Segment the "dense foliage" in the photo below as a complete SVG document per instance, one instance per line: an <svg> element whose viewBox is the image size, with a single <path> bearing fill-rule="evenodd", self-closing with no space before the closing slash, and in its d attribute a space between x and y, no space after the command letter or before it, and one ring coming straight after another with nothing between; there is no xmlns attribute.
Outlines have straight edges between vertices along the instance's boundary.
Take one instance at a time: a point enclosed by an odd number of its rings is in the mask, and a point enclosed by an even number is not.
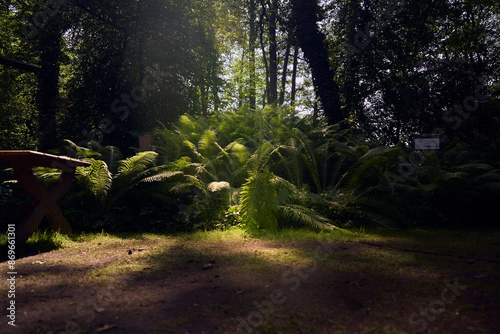
<svg viewBox="0 0 500 334"><path fill-rule="evenodd" d="M496 1L434 1L424 4L415 0L358 1L252 0L240 2L229 0L205 1L124 0L116 1L1 1L0 6L0 149L36 149L91 161L91 168L79 168L72 190L60 202L78 229L178 231L242 224L251 229L277 229L284 226L308 226L312 228L373 224L392 227L489 225L500 195L500 45L498 32L500 7ZM12 170L1 170L0 202L6 203L30 203L14 184ZM440 151L414 151L414 135L440 133ZM139 135L152 134L155 151L141 152L136 148ZM56 181L59 171L39 168L36 175L47 184ZM5 57L37 66L29 70L9 65ZM3 214L2 219L19 220L19 216Z"/></svg>
<svg viewBox="0 0 500 334"><path fill-rule="evenodd" d="M79 229L136 230L169 231L222 228L241 223L249 229L275 229L287 226L306 226L322 229L330 229L336 226L370 225L391 227L496 225L491 219L500 196L500 168L498 147L473 147L456 140L452 149L436 152L408 152L402 147L385 147L367 143L352 132L321 124L313 117L299 118L289 111L274 106L260 111L252 111L246 108L228 113L217 113L208 118L183 115L171 128L158 128L155 144L158 152L140 152L130 158L124 158L116 147L106 147L97 152L68 142L67 152L92 163L89 168L78 167L76 181L62 204ZM16 201L22 196L11 183L4 183L2 198ZM46 184L56 181L60 171L38 168L37 173Z"/></svg>

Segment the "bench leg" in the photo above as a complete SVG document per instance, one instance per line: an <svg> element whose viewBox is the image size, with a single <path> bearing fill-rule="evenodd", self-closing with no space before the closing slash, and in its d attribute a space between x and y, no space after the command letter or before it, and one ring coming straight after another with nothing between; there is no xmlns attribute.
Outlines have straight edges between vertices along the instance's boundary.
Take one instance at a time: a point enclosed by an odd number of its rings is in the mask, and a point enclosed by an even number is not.
<svg viewBox="0 0 500 334"><path fill-rule="evenodd" d="M26 241L29 237L38 227L44 216L46 216L52 228L61 231L61 233L70 233L72 230L70 224L63 215L61 210L56 202L59 199L65 194L70 187L75 175L75 168L63 170L60 179L48 191L34 176L31 167L24 165L14 165L14 172L19 184L24 191L38 203L29 217L24 220L19 227L17 237L21 243Z"/></svg>

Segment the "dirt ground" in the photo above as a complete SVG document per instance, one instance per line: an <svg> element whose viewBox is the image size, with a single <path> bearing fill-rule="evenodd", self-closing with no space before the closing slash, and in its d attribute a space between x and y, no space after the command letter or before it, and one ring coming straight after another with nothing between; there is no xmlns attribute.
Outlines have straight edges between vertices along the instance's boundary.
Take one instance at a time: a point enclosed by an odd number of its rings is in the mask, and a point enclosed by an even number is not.
<svg viewBox="0 0 500 334"><path fill-rule="evenodd" d="M145 239L97 241L16 260L16 327L8 325L8 317L2 317L0 333L228 333L500 333L500 264L476 259L412 253L354 243L288 242L265 241L254 239L240 241L198 242L179 242L171 238L143 238ZM6 315L8 285L2 280L2 307ZM8 273L7 262L1 262L0 271Z"/></svg>

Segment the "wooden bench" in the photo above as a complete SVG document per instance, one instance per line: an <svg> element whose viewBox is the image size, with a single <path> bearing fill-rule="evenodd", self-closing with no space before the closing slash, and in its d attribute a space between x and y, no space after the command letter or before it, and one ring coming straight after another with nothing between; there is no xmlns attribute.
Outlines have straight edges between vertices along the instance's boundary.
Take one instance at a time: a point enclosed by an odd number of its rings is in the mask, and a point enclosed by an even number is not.
<svg viewBox="0 0 500 334"><path fill-rule="evenodd" d="M21 243L26 241L36 230L45 216L54 230L58 230L62 233L68 233L72 232L71 226L63 215L61 210L56 202L67 192L70 187L75 175L76 167L83 166L90 166L90 163L66 157L59 156L24 150L20 151L10 150L0 150L0 165L10 166L13 167L14 173L19 185L25 193L36 201L36 205L31 212L21 223L16 229L16 241ZM59 179L48 190L37 180L33 174L33 167L45 167L59 169L63 170Z"/></svg>

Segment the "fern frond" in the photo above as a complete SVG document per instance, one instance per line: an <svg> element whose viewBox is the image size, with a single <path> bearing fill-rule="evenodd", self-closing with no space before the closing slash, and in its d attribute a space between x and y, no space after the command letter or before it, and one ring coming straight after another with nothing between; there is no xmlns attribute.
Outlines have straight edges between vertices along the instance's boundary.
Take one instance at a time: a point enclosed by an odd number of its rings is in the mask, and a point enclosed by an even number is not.
<svg viewBox="0 0 500 334"><path fill-rule="evenodd" d="M277 188L277 195L278 203L281 205L288 203L289 203L292 196L296 196L299 192L298 188L293 184L287 180L278 176L274 176L271 180L271 182L273 185L276 190Z"/></svg>
<svg viewBox="0 0 500 334"><path fill-rule="evenodd" d="M47 186L54 183L58 181L61 174L61 170L57 169L42 167L37 167L33 169L34 174L39 181L46 186Z"/></svg>
<svg viewBox="0 0 500 334"><path fill-rule="evenodd" d="M481 184L493 182L500 182L500 171L490 171L492 172L484 173L484 174L473 177L470 181L471 184Z"/></svg>
<svg viewBox="0 0 500 334"><path fill-rule="evenodd" d="M216 150L216 137L214 131L210 130L206 130L203 134L200 140L199 139L198 148L199 152L205 156L205 157L209 157L213 155Z"/></svg>
<svg viewBox="0 0 500 334"><path fill-rule="evenodd" d="M374 176L374 168L383 164L386 162L387 158L383 156L375 156L367 160L365 160L349 170L339 181L338 186L343 186L349 191L355 191L357 188L365 186L364 182Z"/></svg>
<svg viewBox="0 0 500 334"><path fill-rule="evenodd" d="M191 184L190 185L194 186L199 189L204 190L205 188L205 183L197 177L195 176L186 174L184 177L187 183Z"/></svg>
<svg viewBox="0 0 500 334"><path fill-rule="evenodd" d="M363 161L368 160L374 157L383 156L385 156L391 153L398 152L400 148L395 147L391 147L381 146L372 149L359 158L359 161Z"/></svg>
<svg viewBox="0 0 500 334"><path fill-rule="evenodd" d="M183 194L191 192L193 184L185 182L184 183L178 182L180 183L177 183L170 188L171 191L175 193Z"/></svg>
<svg viewBox="0 0 500 334"><path fill-rule="evenodd" d="M156 160L158 153L150 151L145 152L140 152L134 156L124 160L121 160L118 164L119 168L118 170L119 176L122 175L126 177L142 171L152 164Z"/></svg>
<svg viewBox="0 0 500 334"><path fill-rule="evenodd" d="M369 221L370 221L376 225L381 226L387 228L395 228L399 226L391 219L384 215L379 214L371 212L363 212L363 217Z"/></svg>
<svg viewBox="0 0 500 334"><path fill-rule="evenodd" d="M271 181L272 175L271 173L264 171L265 172L253 174L243 186L240 193L240 211L242 214L242 221L248 229L256 229L263 228L273 230L275 230L279 227L275 213L278 207L277 194L275 189Z"/></svg>
<svg viewBox="0 0 500 334"><path fill-rule="evenodd" d="M227 149L230 151L232 156L236 157L237 161L241 164L245 164L248 160L250 158L250 154L248 148L244 145L237 142L232 142L232 143L228 145Z"/></svg>
<svg viewBox="0 0 500 334"><path fill-rule="evenodd" d="M446 172L442 173L441 177L443 181L455 180L462 180L466 179L467 175L467 173L463 172Z"/></svg>
<svg viewBox="0 0 500 334"><path fill-rule="evenodd" d="M193 132L195 129L195 123L192 119L192 118L185 114L181 116L180 117L178 122L182 130L187 133Z"/></svg>
<svg viewBox="0 0 500 334"><path fill-rule="evenodd" d="M387 217L388 216L392 217L396 221L405 224L407 223L407 218L399 211L400 210L389 201L379 197L370 196L362 195L358 195L354 197L354 205L360 206L365 214L369 213L374 214L373 210L377 211Z"/></svg>
<svg viewBox="0 0 500 334"><path fill-rule="evenodd" d="M292 220L309 226L318 229L326 229L331 230L337 227L330 223L332 222L330 220L324 217L320 214L308 208L301 205L294 204L280 205L280 209L284 218Z"/></svg>
<svg viewBox="0 0 500 334"><path fill-rule="evenodd" d="M302 150L300 151L302 160L310 174L317 189L321 192L321 187L319 178L319 174L318 165L313 147L311 146L310 141L304 133L298 129L294 127L293 131L297 138L300 142Z"/></svg>
<svg viewBox="0 0 500 334"><path fill-rule="evenodd" d="M76 171L76 176L78 180L85 185L87 189L91 192L94 198L103 206L106 200L107 196L112 185L112 175L109 170L107 164L101 160L89 159L88 161L92 164L88 167L78 167Z"/></svg>
<svg viewBox="0 0 500 334"><path fill-rule="evenodd" d="M70 147L69 150L72 150L75 154L76 152L77 158L83 159L86 158L102 159L102 155L98 152L92 150L88 148L78 146L73 142L65 138L64 142Z"/></svg>
<svg viewBox="0 0 500 334"><path fill-rule="evenodd" d="M456 168L459 170L467 172L480 170L487 171L491 171L495 168L494 167L488 164L482 163L471 163L467 164L460 165Z"/></svg>
<svg viewBox="0 0 500 334"><path fill-rule="evenodd" d="M189 150L191 154L192 153L197 157L201 158L203 160L204 157L199 153L196 147L192 142L188 140L184 140L182 143L185 148L186 146Z"/></svg>
<svg viewBox="0 0 500 334"><path fill-rule="evenodd" d="M179 171L168 171L157 174L154 175L143 179L142 182L160 182L178 175L183 175L183 172Z"/></svg>

